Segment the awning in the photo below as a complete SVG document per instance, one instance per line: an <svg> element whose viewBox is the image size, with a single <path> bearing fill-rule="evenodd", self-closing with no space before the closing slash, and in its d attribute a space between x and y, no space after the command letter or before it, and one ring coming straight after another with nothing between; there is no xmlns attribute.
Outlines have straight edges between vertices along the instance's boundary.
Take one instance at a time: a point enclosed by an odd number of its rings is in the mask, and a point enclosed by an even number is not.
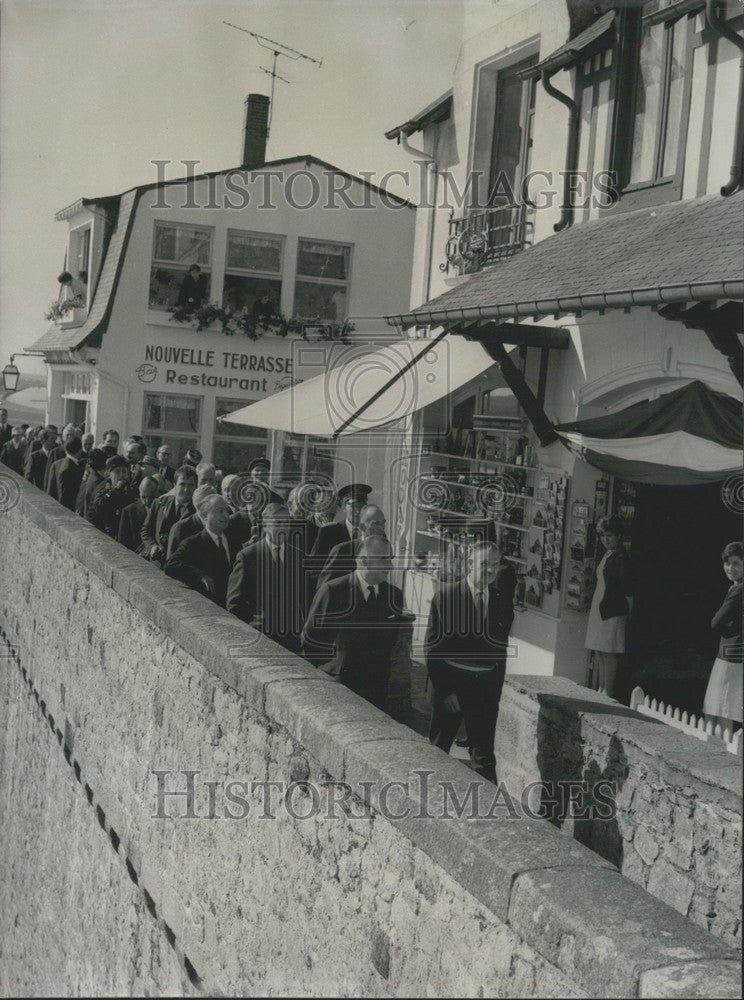
<svg viewBox="0 0 744 1000"><path fill-rule="evenodd" d="M458 320L493 319L500 321L592 310L661 305L668 303L744 298L744 276L741 263L744 253L744 191L725 198L717 194L624 213L606 210L600 219L575 225L485 269L407 314L387 317L389 322L407 327L416 324L446 325Z"/></svg>
<svg viewBox="0 0 744 1000"><path fill-rule="evenodd" d="M695 381L655 400L635 404L618 413L598 418L560 425L555 428L561 440L570 450L595 467L626 480L657 485L692 485L721 481L742 469L742 404L731 397L711 390L701 382Z"/></svg>
<svg viewBox="0 0 744 1000"><path fill-rule="evenodd" d="M336 349L334 364L324 373L230 414L224 418L226 422L326 437L345 435L378 427L398 420L450 394L494 365L494 361L480 343L447 333L431 341L407 340L372 351L355 346Z"/></svg>
<svg viewBox="0 0 744 1000"><path fill-rule="evenodd" d="M610 44L612 36L616 15L614 11L609 11L600 17L590 26L574 38L565 43L552 53L535 65L519 73L519 77L526 78L539 77L543 71L552 73L572 65L580 59L588 57L599 49Z"/></svg>
<svg viewBox="0 0 744 1000"><path fill-rule="evenodd" d="M451 113L454 92L450 89L409 120L384 133L387 139L396 139L400 141L401 137L406 138L431 124L439 123L449 118Z"/></svg>

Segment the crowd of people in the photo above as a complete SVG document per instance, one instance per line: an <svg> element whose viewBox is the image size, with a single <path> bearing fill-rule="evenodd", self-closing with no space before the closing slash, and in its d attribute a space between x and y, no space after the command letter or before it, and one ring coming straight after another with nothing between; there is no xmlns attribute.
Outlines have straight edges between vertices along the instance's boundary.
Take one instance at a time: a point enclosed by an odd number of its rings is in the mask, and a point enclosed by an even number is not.
<svg viewBox="0 0 744 1000"><path fill-rule="evenodd" d="M122 545L318 667L331 680L338 681L385 710L392 663L410 641L413 614L405 609L402 591L389 580L394 565L383 509L368 502L371 486L351 482L330 495L328 487L312 481L299 482L285 497L272 486L269 459L255 458L243 473L224 476L194 448L176 468L169 444L153 450L136 434L121 441L116 430L107 430L98 443L76 425L8 428L7 414L0 410L0 431L7 437L0 460ZM431 742L448 752L464 720L475 770L494 781L494 731L505 670L505 649L513 617L514 574L501 563L494 543L474 543L466 577L441 587L433 603L425 642L432 698Z"/></svg>

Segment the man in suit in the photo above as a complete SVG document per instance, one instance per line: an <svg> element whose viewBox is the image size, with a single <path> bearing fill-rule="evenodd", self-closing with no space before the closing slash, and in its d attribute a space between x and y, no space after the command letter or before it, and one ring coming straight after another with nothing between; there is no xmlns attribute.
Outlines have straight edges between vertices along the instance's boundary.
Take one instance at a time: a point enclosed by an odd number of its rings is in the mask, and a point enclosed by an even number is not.
<svg viewBox="0 0 744 1000"><path fill-rule="evenodd" d="M25 478L38 488L43 489L47 466L52 452L56 446L57 429L49 425L41 433L41 448L28 454L25 470Z"/></svg>
<svg viewBox="0 0 744 1000"><path fill-rule="evenodd" d="M222 607L226 606L227 589L233 563L238 551L236 545L231 545L227 532L230 516L230 508L226 500L215 493L203 495L198 502L197 511L203 526L199 533L186 538L167 561L165 567L166 574L182 582L206 596Z"/></svg>
<svg viewBox="0 0 744 1000"><path fill-rule="evenodd" d="M148 511L159 494L159 484L153 477L145 476L140 482L138 490L139 498L122 509L120 517L117 535L117 540L132 551L142 555L142 548L141 529Z"/></svg>
<svg viewBox="0 0 744 1000"><path fill-rule="evenodd" d="M13 426L8 423L8 413L7 409L3 408L0 411L0 448L10 440Z"/></svg>
<svg viewBox="0 0 744 1000"><path fill-rule="evenodd" d="M290 491L287 498L287 505L291 517L302 523L303 549L307 555L311 553L318 535L320 528L333 522L335 511L335 498L328 488L312 480L305 480Z"/></svg>
<svg viewBox="0 0 744 1000"><path fill-rule="evenodd" d="M182 466L175 472L174 492L158 497L154 502L148 512L142 526L141 535L143 546L143 554L150 560L162 566L166 558L168 539L171 528L178 520L192 516L194 512L192 498L197 483L195 470L187 466Z"/></svg>
<svg viewBox="0 0 744 1000"><path fill-rule="evenodd" d="M137 488L132 484L131 465L124 456L114 456L106 461L106 481L94 493L87 514L88 521L112 538L117 538L122 511L133 501Z"/></svg>
<svg viewBox="0 0 744 1000"><path fill-rule="evenodd" d="M227 610L264 633L289 650L299 653L301 632L307 605L302 552L290 539L291 520L287 508L279 504L270 504L263 512L263 537L259 540L248 543L237 556L229 581L227 597Z"/></svg>
<svg viewBox="0 0 744 1000"><path fill-rule="evenodd" d="M49 492L49 484L53 465L60 460L65 458L67 454L66 449L67 444L74 438L79 436L77 428L72 424L68 424L63 428L61 436L61 444L57 446L53 449L47 464L44 486L45 491Z"/></svg>
<svg viewBox="0 0 744 1000"><path fill-rule="evenodd" d="M344 542L351 541L358 533L358 524L361 511L365 505L372 488L364 484L350 484L341 488L337 494L338 503L342 507L345 520L331 523L320 528L314 545L311 554L314 566L320 571L333 547Z"/></svg>
<svg viewBox="0 0 744 1000"><path fill-rule="evenodd" d="M65 446L66 456L52 463L53 452L50 458L50 467L47 474L48 484L47 491L52 498L56 500L69 510L74 511L78 494L82 480L85 466L85 461L83 457L81 439L77 436L71 436Z"/></svg>
<svg viewBox="0 0 744 1000"><path fill-rule="evenodd" d="M192 264L182 281L177 300L179 306L187 306L195 309L201 306L207 295L207 276L201 273L201 267L196 264Z"/></svg>
<svg viewBox="0 0 744 1000"><path fill-rule="evenodd" d="M24 472L26 448L24 437L24 432L21 426L16 425L12 428L10 440L5 443L0 450L0 462L7 466L19 475L22 476Z"/></svg>
<svg viewBox="0 0 744 1000"><path fill-rule="evenodd" d="M312 603L302 635L303 654L327 673L381 709L385 709L393 651L399 637L402 623L409 618L404 612L402 591L387 581L392 564L392 551L388 540L378 535L370 535L359 544L355 571L321 586Z"/></svg>
<svg viewBox="0 0 744 1000"><path fill-rule="evenodd" d="M495 781L494 735L506 666L506 647L514 615L512 584L504 584L504 591L498 588L499 550L492 542L475 542L470 551L466 578L444 586L433 596L425 640L426 664L433 691L433 706L429 737L431 743L449 752L461 722L465 722L474 770L490 780Z"/></svg>
<svg viewBox="0 0 744 1000"><path fill-rule="evenodd" d="M156 456L159 466L157 477L162 481L163 491L169 490L173 485L175 469L172 465L172 450L170 445L164 444L157 449Z"/></svg>
<svg viewBox="0 0 744 1000"><path fill-rule="evenodd" d="M199 511L200 504L209 496L217 495L217 489L208 483L197 485L192 497L192 503L194 507L194 514L178 521L170 529L166 551L166 562L170 558L186 539L199 533L204 527Z"/></svg>
<svg viewBox="0 0 744 1000"><path fill-rule="evenodd" d="M96 491L106 480L105 472L107 456L103 449L94 448L86 457L86 466L76 502L75 510L77 514L87 518L92 500Z"/></svg>
<svg viewBox="0 0 744 1000"><path fill-rule="evenodd" d="M356 553L360 543L366 538L375 535L385 538L386 521L383 511L377 505L366 505L362 508L359 518L358 526L359 538L340 543L332 548L318 579L318 588L328 582L353 572L356 567Z"/></svg>

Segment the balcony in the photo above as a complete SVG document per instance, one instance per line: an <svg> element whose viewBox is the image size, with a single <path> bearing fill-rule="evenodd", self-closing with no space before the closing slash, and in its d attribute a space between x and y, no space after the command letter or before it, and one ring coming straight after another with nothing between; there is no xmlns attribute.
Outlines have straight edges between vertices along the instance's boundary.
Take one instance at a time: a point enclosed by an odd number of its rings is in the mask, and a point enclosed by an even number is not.
<svg viewBox="0 0 744 1000"><path fill-rule="evenodd" d="M466 216L454 218L452 213L449 220L449 234L445 248L446 261L440 265L440 269L449 275L452 271L457 276L473 273L487 265L516 254L532 243L534 229L533 210L529 205L523 203L485 209L481 211L472 211Z"/></svg>

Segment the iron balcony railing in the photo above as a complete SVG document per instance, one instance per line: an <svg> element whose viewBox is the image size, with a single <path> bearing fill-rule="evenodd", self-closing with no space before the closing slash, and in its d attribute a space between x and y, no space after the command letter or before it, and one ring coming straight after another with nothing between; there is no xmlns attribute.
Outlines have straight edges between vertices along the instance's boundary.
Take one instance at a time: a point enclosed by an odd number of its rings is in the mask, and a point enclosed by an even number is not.
<svg viewBox="0 0 744 1000"><path fill-rule="evenodd" d="M532 207L523 203L485 209L481 211L472 211L466 216L455 218L452 211L449 221L449 234L445 249L445 262L439 265L441 270L449 274L451 269L460 275L473 272L490 263L516 254L532 243L534 227Z"/></svg>

